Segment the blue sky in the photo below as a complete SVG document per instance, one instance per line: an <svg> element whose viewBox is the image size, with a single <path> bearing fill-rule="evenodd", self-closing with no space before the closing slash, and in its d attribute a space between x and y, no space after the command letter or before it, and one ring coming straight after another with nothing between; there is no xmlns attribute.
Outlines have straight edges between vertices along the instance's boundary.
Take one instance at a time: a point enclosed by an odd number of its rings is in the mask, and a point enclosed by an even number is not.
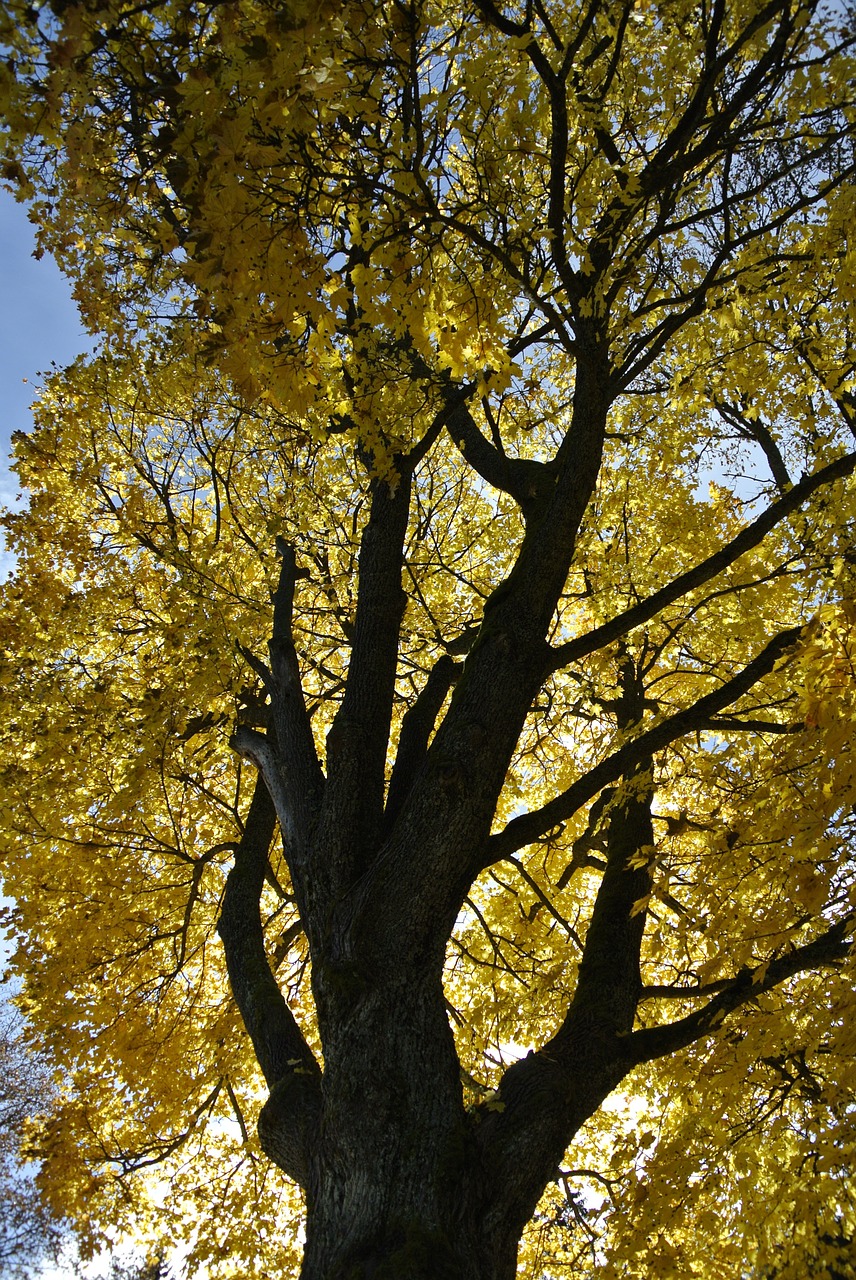
<svg viewBox="0 0 856 1280"><path fill-rule="evenodd" d="M17 480L8 470L9 441L12 431L29 429L32 424L30 407L39 383L39 373L50 368L51 363L65 365L90 344L81 327L69 285L48 255L37 261L33 256L34 234L25 209L7 191L0 189L0 505L14 505L18 492ZM0 571L8 567L8 557L0 557Z"/></svg>

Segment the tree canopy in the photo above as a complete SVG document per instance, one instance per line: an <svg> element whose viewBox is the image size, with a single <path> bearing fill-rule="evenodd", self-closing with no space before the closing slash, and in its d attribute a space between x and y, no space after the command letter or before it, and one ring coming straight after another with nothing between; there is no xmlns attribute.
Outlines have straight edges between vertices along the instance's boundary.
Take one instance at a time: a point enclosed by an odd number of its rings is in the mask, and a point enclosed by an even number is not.
<svg viewBox="0 0 856 1280"><path fill-rule="evenodd" d="M48 6L6 1L0 26L3 177L31 202L41 244L67 270L98 349L45 379L33 432L15 443L28 510L4 517L18 572L3 588L2 879L16 902L26 1011L57 1065L61 1094L38 1136L44 1192L94 1243L108 1226L186 1242L188 1264L215 1275L481 1280L535 1277L853 1276L856 1053L853 982L856 666L856 335L854 329L856 34L851 14L810 0L315 0L55 0Z"/></svg>

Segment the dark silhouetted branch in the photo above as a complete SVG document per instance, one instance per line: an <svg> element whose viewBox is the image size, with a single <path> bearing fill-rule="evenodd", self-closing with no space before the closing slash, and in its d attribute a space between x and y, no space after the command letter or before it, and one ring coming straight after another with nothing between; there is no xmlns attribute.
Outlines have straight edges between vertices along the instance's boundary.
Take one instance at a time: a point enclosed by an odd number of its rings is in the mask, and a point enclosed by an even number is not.
<svg viewBox="0 0 856 1280"><path fill-rule="evenodd" d="M653 726L625 744L576 781L565 791L539 809L515 818L500 832L490 837L486 843L484 865L489 865L542 837L560 823L568 819L604 787L615 782L632 767L648 758L685 734L705 725L711 717L735 701L753 687L800 638L802 627L796 627L780 633L741 671L692 705Z"/></svg>
<svg viewBox="0 0 856 1280"><path fill-rule="evenodd" d="M633 607L584 635L554 648L548 668L553 671L577 661L620 638L657 615L663 609L712 579L761 542L774 527L798 509L816 490L851 475L856 468L856 453L849 453L801 480L721 549Z"/></svg>
<svg viewBox="0 0 856 1280"><path fill-rule="evenodd" d="M320 1069L276 982L266 956L259 904L268 864L268 855L276 824L276 812L261 774L257 779L243 834L236 850L234 864L227 877L218 930L223 944L232 991L271 1094L258 1124L264 1150L290 1176L303 1185L307 1184L310 1143L320 1112Z"/></svg>

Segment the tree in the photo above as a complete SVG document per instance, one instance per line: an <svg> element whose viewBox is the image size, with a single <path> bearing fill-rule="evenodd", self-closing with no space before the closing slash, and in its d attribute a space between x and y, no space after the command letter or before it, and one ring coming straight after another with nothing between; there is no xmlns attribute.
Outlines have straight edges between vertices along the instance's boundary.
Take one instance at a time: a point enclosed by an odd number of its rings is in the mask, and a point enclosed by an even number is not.
<svg viewBox="0 0 856 1280"><path fill-rule="evenodd" d="M152 1260L140 1262L136 1260L127 1262L112 1260L109 1280L169 1280L169 1270L160 1258L156 1258Z"/></svg>
<svg viewBox="0 0 856 1280"><path fill-rule="evenodd" d="M853 1228L854 623L854 32L844 12L801 0L593 0L184 3L52 0L51 8L5 5L5 175L32 204L42 243L66 268L100 349L45 382L35 432L16 443L30 510L5 517L19 572L5 589L4 872L18 905L29 1013L74 1088L42 1135L46 1186L81 1221L158 1224L216 1274L490 1280L534 1276L800 1276L842 1266ZM305 1198L305 1248L300 1252L295 1183Z"/></svg>
<svg viewBox="0 0 856 1280"><path fill-rule="evenodd" d="M34 1267L56 1259L67 1235L60 1220L51 1214L36 1192L32 1169L22 1159L22 1147L27 1123L45 1103L50 1090L46 1065L24 1040L20 1019L12 1007L6 1007L0 1016L0 1265L3 1275L15 1280L32 1276Z"/></svg>
<svg viewBox="0 0 856 1280"><path fill-rule="evenodd" d="M13 1003L13 992L7 984L1 995L6 1003L0 1018L0 1215L0 1270L7 1280L27 1280L46 1274L81 1274L69 1226L40 1194L28 1139L32 1128L45 1119L57 1093L47 1062L27 1038L25 1026ZM138 1252L136 1258L112 1261L108 1280L171 1280L169 1269L162 1259L145 1260Z"/></svg>

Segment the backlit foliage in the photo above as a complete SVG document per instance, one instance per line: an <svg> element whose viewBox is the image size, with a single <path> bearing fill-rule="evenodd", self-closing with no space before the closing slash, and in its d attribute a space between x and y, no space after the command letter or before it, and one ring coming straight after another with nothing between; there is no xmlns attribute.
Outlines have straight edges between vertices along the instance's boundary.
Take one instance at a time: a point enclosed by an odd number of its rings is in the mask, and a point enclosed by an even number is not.
<svg viewBox="0 0 856 1280"><path fill-rule="evenodd" d="M2 591L2 881L16 901L26 1012L57 1066L58 1106L38 1138L45 1194L94 1242L107 1227L186 1245L211 1276L298 1274L300 1194L259 1152L254 1120L266 1093L231 995L216 923L256 775L232 735L269 728L265 657L282 554L295 551L294 641L319 758L347 683L371 486L397 487L402 456L415 459L401 580L407 598L398 643L388 770L404 715L441 659L449 667L441 718L490 598L515 587L512 570L548 505L587 393L602 397L606 436L582 459L591 479L561 595L545 605L551 653L525 719L446 953L446 993L469 1105L488 1108L505 1066L558 1031L573 997L613 816L635 802L650 806L651 835L630 864L649 878L632 910L644 918L639 1063L578 1136L522 1240L524 1277L796 1277L853 1273L856 1058L853 991L856 669L853 25L841 9L795 0L534 0L506 8L435 1L7 3L0 28L5 178L32 201L41 243L67 270L98 349L45 379L34 432L15 444L30 509L4 518L19 569ZM269 960L311 1047L317 1051L307 949L287 862L277 843L261 902Z"/></svg>

